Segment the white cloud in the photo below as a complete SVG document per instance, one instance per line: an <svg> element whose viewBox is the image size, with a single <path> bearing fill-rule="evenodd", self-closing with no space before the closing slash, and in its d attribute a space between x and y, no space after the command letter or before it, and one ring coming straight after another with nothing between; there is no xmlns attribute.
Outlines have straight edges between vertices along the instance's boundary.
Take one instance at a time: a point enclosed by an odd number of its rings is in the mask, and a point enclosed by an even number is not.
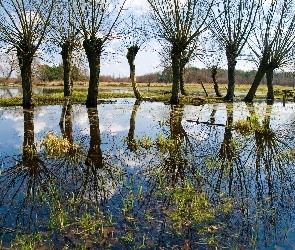
<svg viewBox="0 0 295 250"><path fill-rule="evenodd" d="M50 126L48 126L46 122L42 121L37 121L36 123L35 121L34 128L34 132L37 133L41 132L42 131L46 129L44 128L48 128L46 127L50 128Z"/></svg>
<svg viewBox="0 0 295 250"><path fill-rule="evenodd" d="M74 122L80 125L83 125L88 123L89 121L87 112L86 111L84 112L78 112L76 113L75 111L74 116Z"/></svg>
<svg viewBox="0 0 295 250"><path fill-rule="evenodd" d="M113 123L108 126L104 125L102 125L100 126L100 130L101 134L103 132L108 132L112 135L114 135L118 133L119 132L125 131L129 129L129 127L125 127L120 124L116 123Z"/></svg>
<svg viewBox="0 0 295 250"><path fill-rule="evenodd" d="M3 114L3 118L8 119L15 121L23 120L23 113L15 112L11 113L13 112L8 112L10 113L5 113Z"/></svg>
<svg viewBox="0 0 295 250"><path fill-rule="evenodd" d="M147 1L137 0L127 0L125 5L126 9L129 8L135 8L139 10L143 10L143 11L147 9L148 9L149 5Z"/></svg>
<svg viewBox="0 0 295 250"><path fill-rule="evenodd" d="M22 122L18 122L16 123L11 127L15 130L16 130L19 137L23 138L24 132L23 124Z"/></svg>

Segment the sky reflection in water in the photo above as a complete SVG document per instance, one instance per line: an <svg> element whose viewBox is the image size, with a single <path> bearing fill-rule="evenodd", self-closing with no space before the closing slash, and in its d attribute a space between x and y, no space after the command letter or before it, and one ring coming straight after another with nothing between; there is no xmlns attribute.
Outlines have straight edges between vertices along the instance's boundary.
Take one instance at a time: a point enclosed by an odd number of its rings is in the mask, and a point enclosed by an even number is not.
<svg viewBox="0 0 295 250"><path fill-rule="evenodd" d="M220 219L224 227L216 237L220 245L252 248L256 247L260 249L277 246L289 248L295 245L293 228L294 224L294 162L290 152L294 149L294 138L295 104L288 104L284 108L280 102L268 107L265 103L248 106L244 103L224 104L211 104L200 106L171 107L162 103L135 103L134 99L117 99L113 102L99 105L97 110L87 110L85 106L73 105L63 131L59 126L62 110L61 106L36 107L32 113L25 113L22 108L0 108L0 147L3 179L17 159L22 159L24 140L32 141L41 156L42 150L42 143L48 131L53 131L59 136L72 136L75 145L79 144L85 149L86 165L89 160L101 164L118 165L129 179L133 179L133 190L138 185L144 186L145 202L153 206L159 202L152 192L155 180L149 174L153 166L166 173L165 178L168 186L180 183L184 178L193 179L198 171L201 175L204 189L212 201L219 200L222 193L236 202L229 216ZM68 180L64 188L83 195L84 201L106 200L105 209L110 209L117 221L121 221L117 227L118 232L124 232L122 213L122 197L128 190L125 182L118 181L115 185L96 183L95 174L93 168L87 175L90 179L86 181L83 176L78 181ZM189 238L178 237L174 238L161 227L162 213L151 230L154 247L169 246L176 244L184 245L186 241L192 248L200 246L194 235ZM183 153L177 159L177 163L173 162L172 153L168 150L163 153L156 147L138 150L135 145L145 138L155 142L160 134L179 142L177 151ZM2 216L10 209L18 207L15 211L21 211L17 204L23 200L27 193L26 186L22 186L12 204L8 202L10 196L15 192L23 179L21 177L8 191L5 180L0 187L1 209ZM264 121L266 130L260 130L243 137L235 131L234 124L238 119L248 117L255 113L259 118L260 125ZM2 219L3 228L14 228L14 211ZM141 207L149 207L138 201L136 215L142 219ZM43 185L41 179L49 175L45 166L41 172L40 187ZM39 161L49 165L49 160L38 156L32 165ZM33 136L24 132L24 124L30 128L34 130ZM100 171L101 179L108 178L108 172ZM43 215L45 222L49 212L44 207ZM69 172L59 169L58 174L66 176ZM26 114L32 122L24 123ZM146 229L142 229L141 234L147 234ZM39 208L34 213L41 213ZM67 132L67 126L72 128ZM98 193L95 188L101 189ZM63 163L59 162L61 169ZM65 180L57 180L61 183ZM192 120L197 122L187 122ZM83 185L88 187L83 189Z"/></svg>

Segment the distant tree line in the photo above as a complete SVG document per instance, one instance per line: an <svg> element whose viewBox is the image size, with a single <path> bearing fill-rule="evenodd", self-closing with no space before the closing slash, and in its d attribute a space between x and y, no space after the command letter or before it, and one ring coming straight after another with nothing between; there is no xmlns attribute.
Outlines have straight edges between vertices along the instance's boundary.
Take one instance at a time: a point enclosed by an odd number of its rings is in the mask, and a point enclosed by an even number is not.
<svg viewBox="0 0 295 250"><path fill-rule="evenodd" d="M62 65L55 65L51 66L47 64L39 64L33 68L33 83L37 84L56 81L63 81L64 70ZM199 83L212 83L211 69L206 68L186 67L184 74L184 84ZM162 71L154 72L137 76L137 83L172 83L173 77L171 68L167 67ZM291 72L275 72L273 80L274 84L284 86L295 86L295 73ZM256 74L255 70L248 71L236 70L236 83L240 85L251 85L254 79ZM100 75L100 82L111 83L130 83L130 78L126 77L106 75ZM85 82L89 81L89 76L81 71L75 64L72 68L72 77L74 81L81 82ZM227 78L228 74L227 70L219 68L217 76L219 84L227 84L228 80ZM8 82L17 84L22 82L20 76L9 78ZM5 84L8 80L4 77L0 77L0 84ZM266 77L262 77L261 84L266 84Z"/></svg>
<svg viewBox="0 0 295 250"><path fill-rule="evenodd" d="M184 78L184 84L197 83L212 83L211 69L203 68L189 67L185 69ZM167 68L162 71L154 72L138 76L137 77L137 83L172 83L173 76L172 73L171 68ZM277 85L287 86L291 86L295 85L295 73L291 72L275 72L273 82ZM256 70L246 71L240 70L236 70L236 83L240 85L251 85L254 79L256 74ZM109 75L104 75L100 76L100 82L130 82L129 77L117 77ZM217 75L218 81L221 84L228 84L228 78L227 80L228 73L226 69L220 69L219 67ZM266 79L264 76L261 81L262 84L266 84Z"/></svg>
<svg viewBox="0 0 295 250"><path fill-rule="evenodd" d="M37 66L37 68L34 73L35 78L39 81L42 82L62 81L64 78L64 69L63 65L55 65L51 66L47 64L41 64ZM89 77L88 76L83 74L77 66L73 65L71 71L72 69L72 80L75 81L88 81Z"/></svg>

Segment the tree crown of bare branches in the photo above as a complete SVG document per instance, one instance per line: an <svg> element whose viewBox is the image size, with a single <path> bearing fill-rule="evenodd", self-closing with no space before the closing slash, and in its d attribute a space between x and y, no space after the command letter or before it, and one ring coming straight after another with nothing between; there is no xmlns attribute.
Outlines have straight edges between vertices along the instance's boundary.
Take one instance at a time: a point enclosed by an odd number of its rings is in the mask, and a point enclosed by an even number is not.
<svg viewBox="0 0 295 250"><path fill-rule="evenodd" d="M76 20L75 15L73 7L73 0L57 0L57 5L54 11L54 15L51 19L49 29L49 39L55 44L60 46L65 42L70 41L73 43L77 42L81 37L81 34L79 30L76 26Z"/></svg>
<svg viewBox="0 0 295 250"><path fill-rule="evenodd" d="M84 40L90 39L97 38L101 39L102 44L111 39L114 32L115 27L118 23L119 17L123 9L126 0L119 1L111 0L74 0L73 4L73 8L75 11L76 21L81 31Z"/></svg>
<svg viewBox="0 0 295 250"><path fill-rule="evenodd" d="M259 9L261 5L261 0L239 0L235 1L231 0L222 0L215 5L210 14L209 25L212 32L222 46L227 49L229 48L235 51L236 56L240 54L250 35L253 30L257 14Z"/></svg>
<svg viewBox="0 0 295 250"><path fill-rule="evenodd" d="M23 51L23 45L30 46L30 53L34 54L39 47L45 35L46 30L48 26L51 14L53 10L56 0L0 0L0 39L3 43L12 45L14 47L19 51Z"/></svg>
<svg viewBox="0 0 295 250"><path fill-rule="evenodd" d="M258 64L263 58L267 63L272 64L276 68L283 66L289 63L295 43L295 17L294 13L295 5L292 0L272 0L271 3L264 3L259 14L259 19L256 26L255 32L249 40L249 44L254 56L253 60Z"/></svg>
<svg viewBox="0 0 295 250"><path fill-rule="evenodd" d="M156 28L155 32L159 34L158 36L169 42L171 44L177 45L183 50L200 34L207 29L206 20L210 12L213 5L213 1L208 1L188 0L184 1L178 0L148 0L152 10L151 13L151 18L153 21L153 28Z"/></svg>
<svg viewBox="0 0 295 250"><path fill-rule="evenodd" d="M224 62L224 48L218 41L215 36L212 33L208 35L201 37L200 40L201 46L202 46L200 51L197 55L198 60L202 62L207 68L211 68L212 66L221 67L223 66Z"/></svg>
<svg viewBox="0 0 295 250"><path fill-rule="evenodd" d="M140 48L145 48L146 47L148 42L151 38L151 35L148 29L147 18L146 18L144 13L134 8L130 8L132 9L126 9L125 14L123 18L124 20L120 26L120 32L122 40L124 47L137 46ZM136 14L133 13L136 12Z"/></svg>
<svg viewBox="0 0 295 250"><path fill-rule="evenodd" d="M186 49L182 51L181 56L181 62L185 65L190 61L200 57L199 56L203 53L203 51L201 45L197 39L194 39L186 48ZM164 68L166 68L171 67L172 63L170 56L172 49L172 48L171 44L164 43L163 45L161 42L161 47L163 48L159 51L160 61L160 66Z"/></svg>

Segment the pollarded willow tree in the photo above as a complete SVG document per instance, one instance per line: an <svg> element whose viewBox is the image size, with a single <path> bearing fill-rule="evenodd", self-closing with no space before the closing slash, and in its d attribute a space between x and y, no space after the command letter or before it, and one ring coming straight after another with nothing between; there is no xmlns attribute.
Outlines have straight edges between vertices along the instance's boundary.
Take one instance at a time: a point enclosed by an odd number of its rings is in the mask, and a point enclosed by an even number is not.
<svg viewBox="0 0 295 250"><path fill-rule="evenodd" d="M123 35L122 42L123 40L124 54L127 46L127 51L126 58L127 58L130 70L130 78L134 94L137 100L141 100L142 96L138 87L136 79L135 64L135 60L137 55L139 51L145 47L150 37L149 33L147 32L145 27L146 25L145 20L143 17L142 11L138 11L134 8L130 8L129 12L125 12L124 18L123 29ZM133 15L135 11L136 15Z"/></svg>
<svg viewBox="0 0 295 250"><path fill-rule="evenodd" d="M260 7L260 0L221 0L217 7L212 9L210 17L210 28L212 32L218 41L225 50L227 59L228 71L228 86L227 93L224 100L232 101L234 97L235 81L235 70L237 62L237 58L240 56L243 49L248 39L254 28L258 11Z"/></svg>
<svg viewBox="0 0 295 250"><path fill-rule="evenodd" d="M184 78L185 72L185 68L187 64L198 56L201 52L201 47L198 40L197 36L187 47L183 52L182 50L181 56L179 62L179 83L180 93L183 95L188 95L188 94L185 88L185 83ZM161 66L163 66L165 70L166 69L172 67L172 63L170 55L171 55L172 51L172 46L169 44L164 44L163 46L162 44L162 49L159 53L161 61Z"/></svg>
<svg viewBox="0 0 295 250"><path fill-rule="evenodd" d="M208 1L188 0L184 1L180 0L148 0L151 7L151 19L153 22L152 28L154 33L159 39L164 40L171 46L170 55L171 59L173 76L172 93L170 101L171 104L178 104L179 100L180 80L181 72L182 58L184 59L188 56L185 54L187 50L203 31L207 30L206 22L214 2L209 0Z"/></svg>
<svg viewBox="0 0 295 250"><path fill-rule="evenodd" d="M73 7L77 21L77 25L81 32L83 37L83 46L88 60L90 72L90 76L86 106L89 107L96 107L97 105L98 88L100 71L100 61L103 50L103 46L115 36L115 27L118 22L119 17L123 9L126 0L119 1L113 0L91 0L87 1L83 0L73 0Z"/></svg>
<svg viewBox="0 0 295 250"><path fill-rule="evenodd" d="M258 87L263 77L266 74L268 90L267 99L274 100L273 79L273 74L275 69L288 65L292 60L292 50L294 49L295 41L295 17L294 13L295 9L295 3L291 0L273 0L270 2L265 2L257 21L257 28L255 33L250 40L249 43L254 55L254 60L259 64L258 69L253 82L249 91L245 98L245 102L252 102Z"/></svg>
<svg viewBox="0 0 295 250"><path fill-rule="evenodd" d="M200 54L196 57L210 70L213 83L214 90L217 97L222 97L222 95L219 89L219 87L217 77L218 71L221 66L224 62L224 50L222 46L217 42L215 38L212 34L207 34L209 35L203 36L200 40L201 45L202 43L202 50Z"/></svg>
<svg viewBox="0 0 295 250"><path fill-rule="evenodd" d="M126 56L127 58L130 69L130 77L132 84L133 89L136 99L141 100L142 98L142 96L139 90L136 79L135 68L135 58L140 48L137 43L133 43L135 44L131 44L127 49L128 51Z"/></svg>
<svg viewBox="0 0 295 250"><path fill-rule="evenodd" d="M81 36L80 32L76 29L74 13L73 6L73 0L59 0L55 10L54 15L51 19L50 26L49 38L54 45L62 49L61 50L64 74L64 96L71 96L73 89L72 63L73 57L73 50L80 48L79 36Z"/></svg>
<svg viewBox="0 0 295 250"><path fill-rule="evenodd" d="M23 94L23 102L22 104L24 108L30 108L33 106L32 89L32 68L31 68L34 56L40 46L45 34L47 28L49 24L50 17L54 7L56 0L0 0L0 41L16 50L19 65L21 73Z"/></svg>

